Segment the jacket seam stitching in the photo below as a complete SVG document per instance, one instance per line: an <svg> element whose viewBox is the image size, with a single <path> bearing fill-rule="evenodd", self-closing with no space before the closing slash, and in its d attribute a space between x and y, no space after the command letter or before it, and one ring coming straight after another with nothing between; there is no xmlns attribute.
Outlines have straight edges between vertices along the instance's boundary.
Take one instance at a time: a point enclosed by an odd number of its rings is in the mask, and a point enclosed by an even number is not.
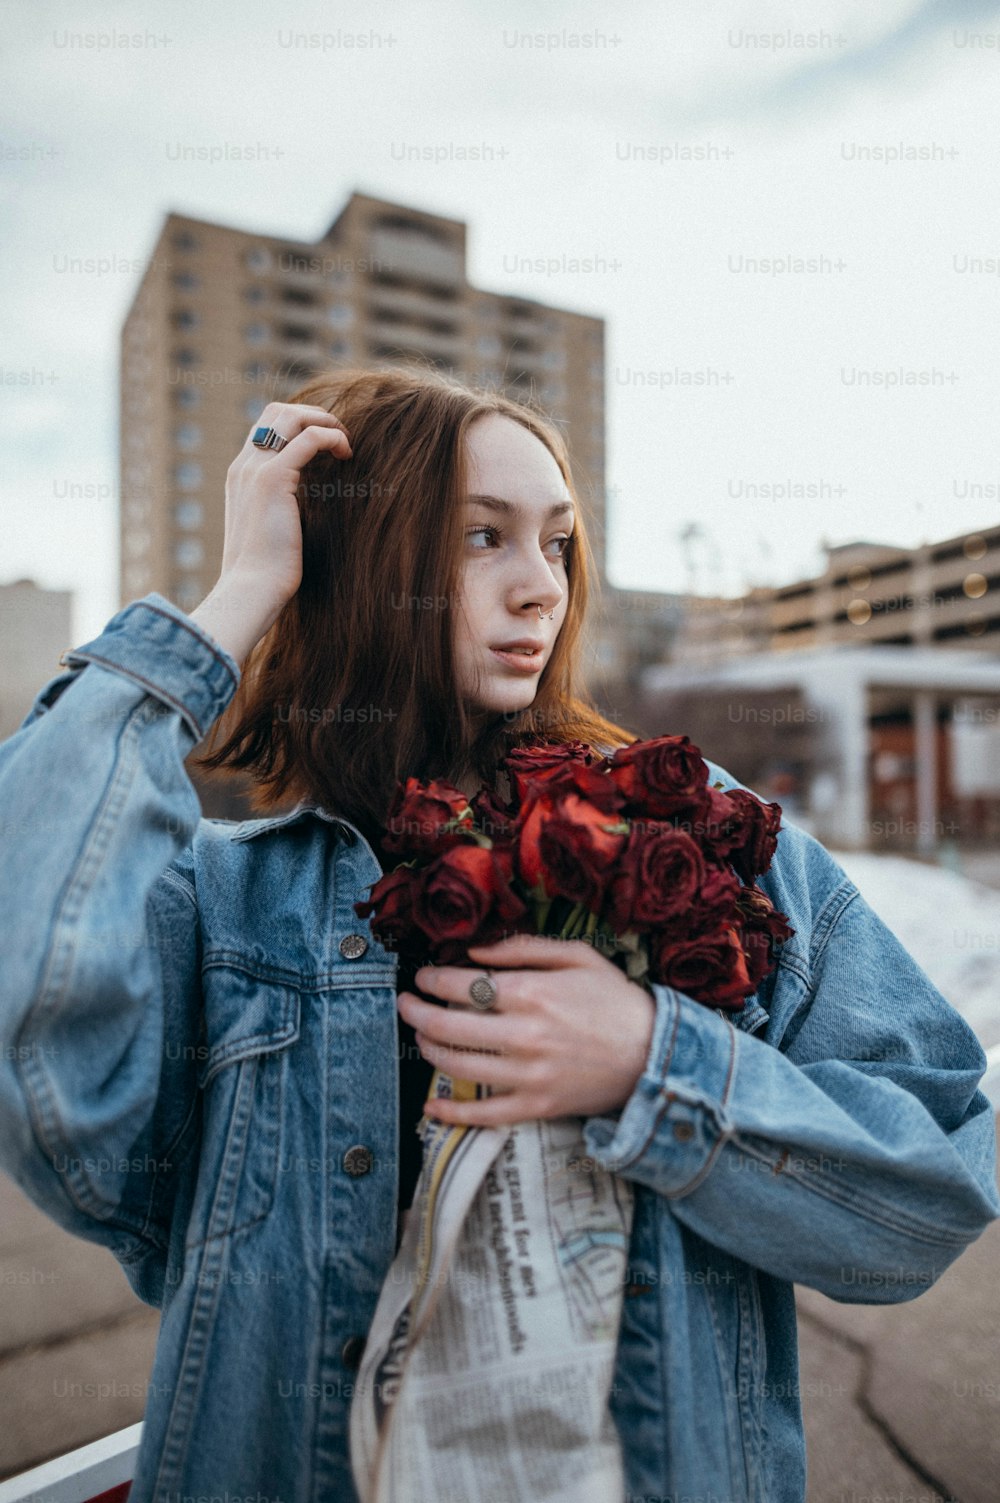
<svg viewBox="0 0 1000 1503"><path fill-rule="evenodd" d="M225 669L229 676L237 687L239 681L235 678L229 665L211 641L188 622L181 619L151 602L143 601L141 606L182 629L198 643L209 650L216 659Z"/></svg>
<svg viewBox="0 0 1000 1503"><path fill-rule="evenodd" d="M159 699L168 703L190 723L200 739L204 738L204 732L199 719L189 707L160 685L154 683L133 667L125 665L96 653L85 654L87 660L122 674L140 684Z"/></svg>
<svg viewBox="0 0 1000 1503"><path fill-rule="evenodd" d="M814 927L814 933L820 933L819 942L811 958L813 972L817 969L834 933L849 905L860 896L860 892L850 879L845 878L823 906Z"/></svg>
<svg viewBox="0 0 1000 1503"><path fill-rule="evenodd" d="M322 984L341 981L345 984L361 983L392 986L394 970L387 962L378 962L378 972L373 972L372 967L362 968L346 962L343 967L306 976L296 972L289 972L251 962L237 952L222 950L207 951L202 964L202 974L211 969L235 970L255 980L270 982L296 990L332 989Z"/></svg>
<svg viewBox="0 0 1000 1503"><path fill-rule="evenodd" d="M81 1196L71 1179L54 1168L51 1156L62 1148L72 1157L73 1146L67 1139L44 1074L35 1079L30 1071L25 1072L25 1089L32 1134L56 1175L63 1192L73 1206L89 1219L127 1235L146 1253L165 1249L166 1241L148 1234L149 1206L140 1217L101 1197L88 1182L86 1196ZM78 900L87 892L87 873L92 864L94 848L107 823L107 812L115 797L121 795L121 783L134 776L135 768L123 753L127 737L142 707L137 707L128 717L123 727L114 762L97 814L72 871L57 914L52 937L45 956L40 988L21 1026L37 1014L52 1016L61 1013L65 998L63 989L53 990L50 981L60 927L65 931L67 907L74 896ZM77 936L70 929L69 942L75 946ZM132 736L133 747L138 739Z"/></svg>
<svg viewBox="0 0 1000 1503"><path fill-rule="evenodd" d="M193 885L185 878L168 867L161 875L161 880L181 891L190 901L197 912L197 893Z"/></svg>
<svg viewBox="0 0 1000 1503"><path fill-rule="evenodd" d="M931 1246L952 1247L967 1247L968 1237L934 1237L926 1235L926 1224L909 1218L899 1218L889 1215L881 1202L871 1200L864 1196L853 1194L846 1196L837 1193L819 1179L806 1178L796 1170L782 1167L781 1173L784 1178L799 1185L804 1189L832 1203L858 1213L870 1223L909 1235ZM730 1140L734 1148L748 1157L775 1169L782 1160L774 1160L755 1149L736 1132Z"/></svg>

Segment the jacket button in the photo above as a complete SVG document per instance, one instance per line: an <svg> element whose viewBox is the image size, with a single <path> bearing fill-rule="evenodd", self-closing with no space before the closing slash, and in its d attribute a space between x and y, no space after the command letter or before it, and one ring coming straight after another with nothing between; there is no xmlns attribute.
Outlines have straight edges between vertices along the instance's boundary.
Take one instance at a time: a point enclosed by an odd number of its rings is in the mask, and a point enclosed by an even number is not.
<svg viewBox="0 0 1000 1503"><path fill-rule="evenodd" d="M373 1163L373 1155L370 1149L364 1145L354 1145L344 1152L341 1165L348 1174L356 1177L366 1174L371 1170Z"/></svg>
<svg viewBox="0 0 1000 1503"><path fill-rule="evenodd" d="M342 1348L341 1356L345 1365L352 1369L358 1369L366 1344L366 1337L358 1335L353 1335L346 1340Z"/></svg>
<svg viewBox="0 0 1000 1503"><path fill-rule="evenodd" d="M680 1141L689 1141L694 1135L694 1128L692 1123L681 1121L674 1124L673 1129L673 1133L675 1138Z"/></svg>
<svg viewBox="0 0 1000 1503"><path fill-rule="evenodd" d="M350 934L341 939L339 946L340 952L346 959L360 958L366 951L368 947L368 940L362 934Z"/></svg>

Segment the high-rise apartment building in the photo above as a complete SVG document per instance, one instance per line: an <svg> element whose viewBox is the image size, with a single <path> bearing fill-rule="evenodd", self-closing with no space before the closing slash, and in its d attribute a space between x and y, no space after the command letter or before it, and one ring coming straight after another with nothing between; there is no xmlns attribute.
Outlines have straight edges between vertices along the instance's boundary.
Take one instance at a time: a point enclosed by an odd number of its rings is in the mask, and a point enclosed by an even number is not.
<svg viewBox="0 0 1000 1503"><path fill-rule="evenodd" d="M123 327L121 357L121 603L155 589L188 611L200 603L219 575L224 537L224 490L227 469L268 401L284 398L314 372L354 362L375 367L417 356L461 377L501 388L514 397L533 396L565 432L600 574L604 578L604 321L523 298L474 288L467 280L465 223L354 193L321 241L308 243L169 214Z"/></svg>

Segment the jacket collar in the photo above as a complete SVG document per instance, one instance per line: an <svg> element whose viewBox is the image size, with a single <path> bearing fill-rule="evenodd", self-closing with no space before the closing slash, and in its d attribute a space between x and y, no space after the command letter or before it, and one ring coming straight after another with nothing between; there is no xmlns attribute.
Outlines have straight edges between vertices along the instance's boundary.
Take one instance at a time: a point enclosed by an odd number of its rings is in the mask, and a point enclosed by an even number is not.
<svg viewBox="0 0 1000 1503"><path fill-rule="evenodd" d="M244 820L230 836L233 841L244 841L286 826L308 815L312 815L339 827L348 844L354 844L356 839L364 838L354 824L340 816L335 815L317 804L302 802L292 810L280 815Z"/></svg>

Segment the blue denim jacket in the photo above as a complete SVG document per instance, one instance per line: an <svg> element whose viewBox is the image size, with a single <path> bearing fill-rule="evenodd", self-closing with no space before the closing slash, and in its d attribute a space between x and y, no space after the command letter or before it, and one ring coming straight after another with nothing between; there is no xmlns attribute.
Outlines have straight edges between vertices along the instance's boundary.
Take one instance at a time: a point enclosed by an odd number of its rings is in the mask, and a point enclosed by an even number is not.
<svg viewBox="0 0 1000 1503"><path fill-rule="evenodd" d="M65 654L19 730L1 746L3 959L0 995L0 1162L36 1204L69 1232L110 1248L139 1297L162 1311L132 1503L225 1493L304 1503L353 1503L346 1425L360 1349L396 1247L398 1072L394 959L352 910L382 872L356 826L314 805L245 823L203 818L184 761L229 702L239 682L239 665L184 613L155 591L121 609L96 639ZM740 1013L725 1014L657 985L654 1031L643 1073L619 1113L585 1119L586 1144L598 1162L634 1183L635 1211L611 1404L622 1441L629 1503L698 1498L747 1503L803 1503L806 1463L798 1384L795 1281L845 1302L891 1303L919 1296L998 1215L994 1113L978 1086L987 1062L975 1035L883 925L833 858L807 833L787 824L762 886L796 929L772 975ZM742 786L714 763L711 778Z"/></svg>

